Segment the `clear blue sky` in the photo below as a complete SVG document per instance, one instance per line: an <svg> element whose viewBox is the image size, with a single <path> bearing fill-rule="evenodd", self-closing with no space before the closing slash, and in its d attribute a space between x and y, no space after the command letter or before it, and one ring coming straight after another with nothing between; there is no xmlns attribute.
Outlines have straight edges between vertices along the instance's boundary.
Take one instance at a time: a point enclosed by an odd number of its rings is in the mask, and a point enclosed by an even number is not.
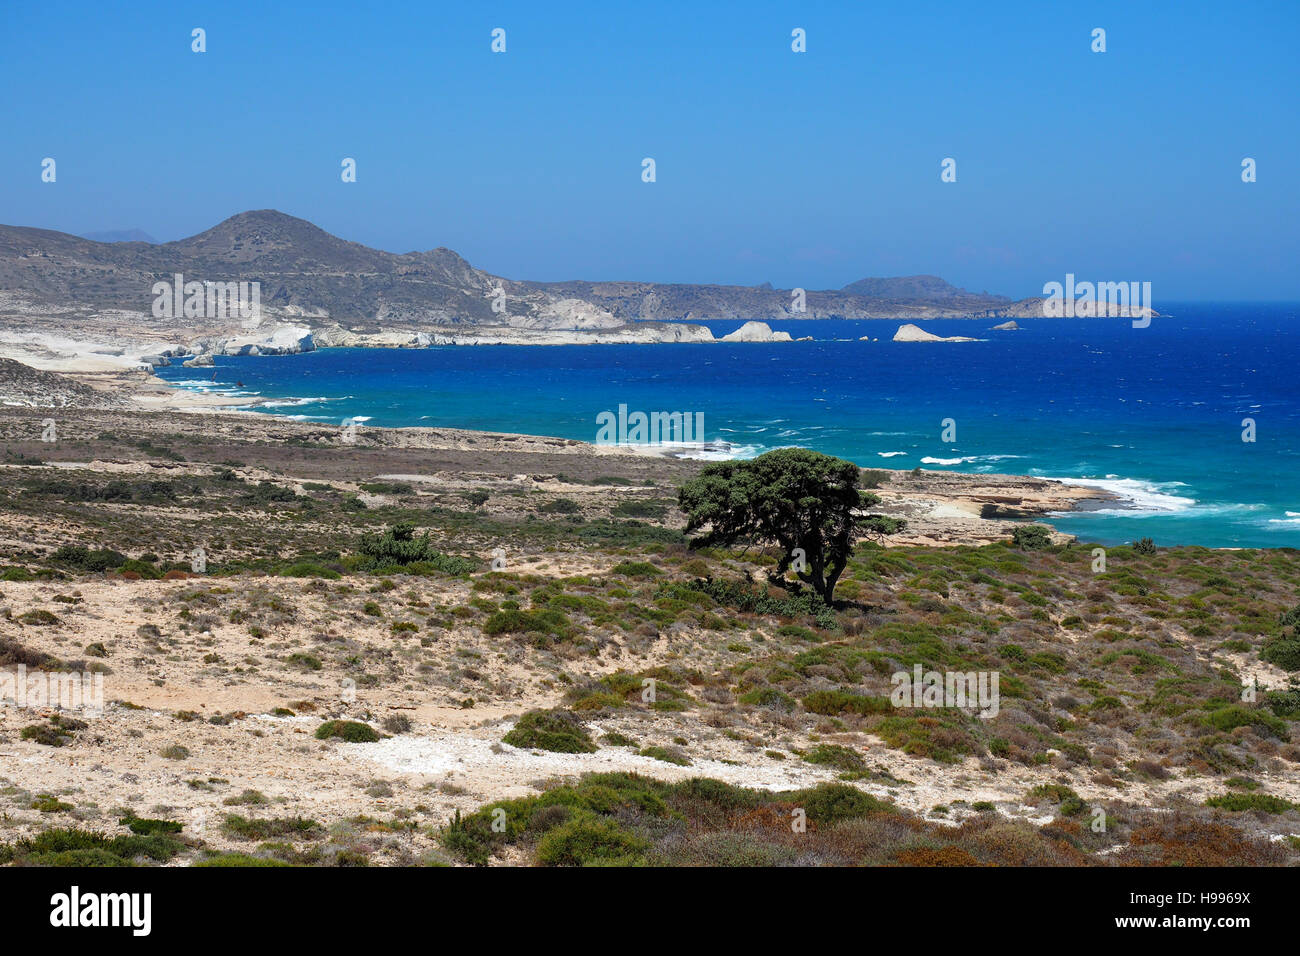
<svg viewBox="0 0 1300 956"><path fill-rule="evenodd" d="M271 207L305 218L342 237L396 252L450 246L487 271L524 279L634 279L833 288L870 275L933 273L969 288L1026 297L1071 271L1083 279L1152 281L1154 299L1300 299L1300 1L1242 2L696 3L360 3L0 2L0 76L5 92L0 139L0 222L80 232L138 227L164 241L196 233L241 210ZM358 182L340 182L342 158L358 160ZM1107 29L1107 53L1090 52L1092 28ZM207 53L190 52L193 27L207 29ZM40 182L41 159L57 160L57 183ZM1241 183L1241 160L1257 159L1258 182ZM944 157L957 159L957 183L939 181ZM507 53L489 51L494 27L507 30ZM658 182L641 182L641 159L656 159ZM790 52L794 27L807 30L807 53Z"/></svg>

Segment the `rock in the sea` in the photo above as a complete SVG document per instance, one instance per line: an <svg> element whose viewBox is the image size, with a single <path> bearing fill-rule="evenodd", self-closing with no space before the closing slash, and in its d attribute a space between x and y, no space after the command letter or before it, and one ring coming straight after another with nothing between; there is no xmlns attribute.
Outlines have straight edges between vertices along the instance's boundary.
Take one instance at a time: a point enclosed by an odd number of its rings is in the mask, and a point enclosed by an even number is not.
<svg viewBox="0 0 1300 956"><path fill-rule="evenodd" d="M942 337L926 332L917 326L909 323L902 326L898 329L893 338L894 342L972 342L980 340L974 338L957 336L947 337Z"/></svg>
<svg viewBox="0 0 1300 956"><path fill-rule="evenodd" d="M215 364L212 354L206 352L194 356L182 362L182 367L211 367Z"/></svg>
<svg viewBox="0 0 1300 956"><path fill-rule="evenodd" d="M792 341L791 336L785 332L774 332L766 323L757 321L747 321L737 330L721 337L720 341L727 342L777 342Z"/></svg>
<svg viewBox="0 0 1300 956"><path fill-rule="evenodd" d="M1016 322L1013 320L992 327L992 330L1019 330L1020 328Z"/></svg>

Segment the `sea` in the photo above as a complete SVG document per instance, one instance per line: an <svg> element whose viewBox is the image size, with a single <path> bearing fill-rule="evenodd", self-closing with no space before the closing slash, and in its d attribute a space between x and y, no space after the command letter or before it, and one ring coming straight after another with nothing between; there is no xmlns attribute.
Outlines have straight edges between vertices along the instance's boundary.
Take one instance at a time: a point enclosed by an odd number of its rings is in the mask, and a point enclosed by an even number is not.
<svg viewBox="0 0 1300 956"><path fill-rule="evenodd" d="M775 448L798 446L849 459L864 467L1029 475L1065 479L1109 490L1120 498L1106 508L1051 516L1057 529L1106 546L1150 537L1159 545L1259 548L1300 546L1300 303L1157 303L1162 314L1140 329L1128 318L1020 319L1018 331L994 331L1001 319L917 320L928 333L979 338L967 343L894 343L900 320L797 320L756 318L805 342L559 346L446 346L421 349L328 349L294 355L219 357L214 368L161 367L156 373L181 389L246 396L258 412L339 425L350 419L366 427L436 426L598 440L602 421L638 411L702 415L704 438L676 452L705 459L747 458ZM741 322L703 322L719 337Z"/></svg>

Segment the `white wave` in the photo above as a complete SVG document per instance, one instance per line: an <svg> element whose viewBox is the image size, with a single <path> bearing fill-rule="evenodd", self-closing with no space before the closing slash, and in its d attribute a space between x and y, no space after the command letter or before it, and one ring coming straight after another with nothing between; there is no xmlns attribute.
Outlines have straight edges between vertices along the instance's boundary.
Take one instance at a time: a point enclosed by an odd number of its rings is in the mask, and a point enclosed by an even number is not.
<svg viewBox="0 0 1300 956"><path fill-rule="evenodd" d="M1154 514L1173 514L1187 511L1197 505L1196 499L1172 493L1176 489L1187 487L1183 482L1157 482L1112 476L1102 479L1089 479L1069 477L1045 477L1051 480L1101 489L1112 493L1126 503L1127 507L1100 509L1087 513L1096 514L1134 516L1139 513Z"/></svg>
<svg viewBox="0 0 1300 956"><path fill-rule="evenodd" d="M286 407L292 407L340 400L321 397L281 399L261 402L260 405L267 408Z"/></svg>
<svg viewBox="0 0 1300 956"><path fill-rule="evenodd" d="M877 453L879 457L890 458L900 456L905 456L908 452L900 451L892 451L890 452L879 452Z"/></svg>
<svg viewBox="0 0 1300 956"><path fill-rule="evenodd" d="M977 455L952 458L938 458L927 456L922 458L921 462L925 464L952 465L980 462L990 462L1025 457L1017 455Z"/></svg>
<svg viewBox="0 0 1300 956"><path fill-rule="evenodd" d="M699 445L687 446L685 450L673 453L675 458L708 461L722 461L751 458L756 456L764 450L762 446L756 445L742 445L734 446L727 442L707 442Z"/></svg>

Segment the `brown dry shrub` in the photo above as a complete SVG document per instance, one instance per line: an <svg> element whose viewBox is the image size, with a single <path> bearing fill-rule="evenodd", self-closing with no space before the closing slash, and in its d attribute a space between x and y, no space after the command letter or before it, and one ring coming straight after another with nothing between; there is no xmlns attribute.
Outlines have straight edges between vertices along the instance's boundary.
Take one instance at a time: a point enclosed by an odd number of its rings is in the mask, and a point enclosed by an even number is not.
<svg viewBox="0 0 1300 956"><path fill-rule="evenodd" d="M897 862L903 866L939 867L987 866L992 864L982 864L964 850L958 847L949 845L938 849L926 848L915 848L901 851L896 855Z"/></svg>
<svg viewBox="0 0 1300 956"><path fill-rule="evenodd" d="M23 665L29 668L39 670L50 670L59 667L59 660L43 652L32 649L14 639L0 636L0 666L5 667Z"/></svg>
<svg viewBox="0 0 1300 956"><path fill-rule="evenodd" d="M1276 866L1285 864L1290 854L1280 846L1265 839L1253 837L1226 823L1178 814L1168 817L1151 819L1134 828L1128 846L1115 855L1116 862L1131 866Z"/></svg>
<svg viewBox="0 0 1300 956"><path fill-rule="evenodd" d="M976 818L965 822L953 835L955 843L959 844L978 860L1003 866L1083 866L1095 863L1089 855L1061 840L1053 840L1043 835L1031 824L1026 821L997 820L986 821Z"/></svg>
<svg viewBox="0 0 1300 956"><path fill-rule="evenodd" d="M817 846L823 855L837 860L843 865L885 865L891 862L896 848L914 840L918 834L926 829L926 825L918 819L895 814L881 815L842 821L821 830L817 835Z"/></svg>

